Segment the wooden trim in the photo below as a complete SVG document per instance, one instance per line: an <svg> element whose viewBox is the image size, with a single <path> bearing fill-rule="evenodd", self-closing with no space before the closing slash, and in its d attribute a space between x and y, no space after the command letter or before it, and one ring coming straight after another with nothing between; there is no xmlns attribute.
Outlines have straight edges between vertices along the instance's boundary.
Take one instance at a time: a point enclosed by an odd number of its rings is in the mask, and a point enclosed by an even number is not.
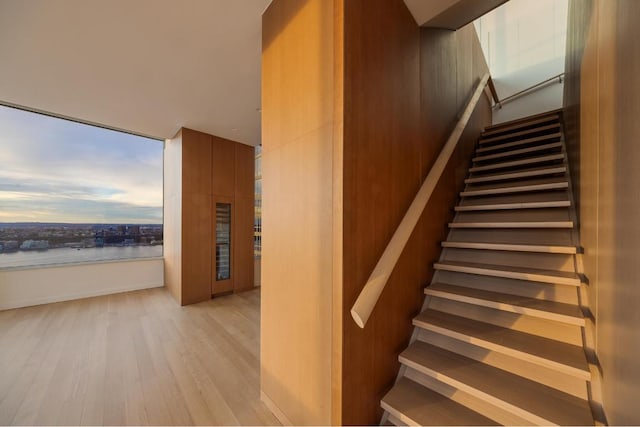
<svg viewBox="0 0 640 427"><path fill-rule="evenodd" d="M436 186L479 100L490 77L488 72L478 84L459 121L448 139L421 187L391 239L353 306L351 310L351 315L358 326L363 328L372 312L397 262Z"/></svg>

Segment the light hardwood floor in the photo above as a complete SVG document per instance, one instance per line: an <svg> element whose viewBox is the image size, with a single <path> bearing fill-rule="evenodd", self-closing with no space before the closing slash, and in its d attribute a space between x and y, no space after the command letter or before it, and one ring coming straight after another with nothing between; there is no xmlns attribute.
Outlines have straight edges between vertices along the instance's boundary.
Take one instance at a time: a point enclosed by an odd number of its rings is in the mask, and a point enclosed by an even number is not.
<svg viewBox="0 0 640 427"><path fill-rule="evenodd" d="M260 291L256 290L219 298L187 307L178 307L164 288L158 288L0 312L0 425L213 425L217 424L272 425L279 423L259 399L259 367Z"/></svg>

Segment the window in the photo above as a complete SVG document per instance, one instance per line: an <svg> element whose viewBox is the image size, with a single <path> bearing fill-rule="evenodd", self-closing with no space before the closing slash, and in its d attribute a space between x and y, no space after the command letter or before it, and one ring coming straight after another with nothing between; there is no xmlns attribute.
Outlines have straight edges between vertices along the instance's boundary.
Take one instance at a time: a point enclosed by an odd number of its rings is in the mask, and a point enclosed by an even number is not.
<svg viewBox="0 0 640 427"><path fill-rule="evenodd" d="M163 196L163 143L157 140L0 105L0 236L0 268L33 266L162 256L163 229L162 220Z"/></svg>

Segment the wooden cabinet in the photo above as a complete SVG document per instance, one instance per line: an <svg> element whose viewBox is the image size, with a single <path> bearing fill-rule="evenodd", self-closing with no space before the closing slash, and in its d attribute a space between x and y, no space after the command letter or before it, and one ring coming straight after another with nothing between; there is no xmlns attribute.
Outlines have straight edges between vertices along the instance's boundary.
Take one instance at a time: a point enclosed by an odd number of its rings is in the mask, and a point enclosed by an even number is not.
<svg viewBox="0 0 640 427"><path fill-rule="evenodd" d="M165 197L164 216L165 238L165 283L180 304L185 305L207 300L213 295L252 288L254 269L253 257L254 167L254 148L238 143L183 127L174 138L165 143Z"/></svg>

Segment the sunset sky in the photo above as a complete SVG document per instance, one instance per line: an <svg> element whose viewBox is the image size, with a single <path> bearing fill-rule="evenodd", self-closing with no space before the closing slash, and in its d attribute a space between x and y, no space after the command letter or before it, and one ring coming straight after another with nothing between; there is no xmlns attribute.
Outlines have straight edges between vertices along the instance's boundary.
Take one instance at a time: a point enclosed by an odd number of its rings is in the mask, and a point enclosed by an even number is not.
<svg viewBox="0 0 640 427"><path fill-rule="evenodd" d="M0 105L0 222L59 222L82 223L162 223L163 183L163 143L159 141L6 107Z"/></svg>

